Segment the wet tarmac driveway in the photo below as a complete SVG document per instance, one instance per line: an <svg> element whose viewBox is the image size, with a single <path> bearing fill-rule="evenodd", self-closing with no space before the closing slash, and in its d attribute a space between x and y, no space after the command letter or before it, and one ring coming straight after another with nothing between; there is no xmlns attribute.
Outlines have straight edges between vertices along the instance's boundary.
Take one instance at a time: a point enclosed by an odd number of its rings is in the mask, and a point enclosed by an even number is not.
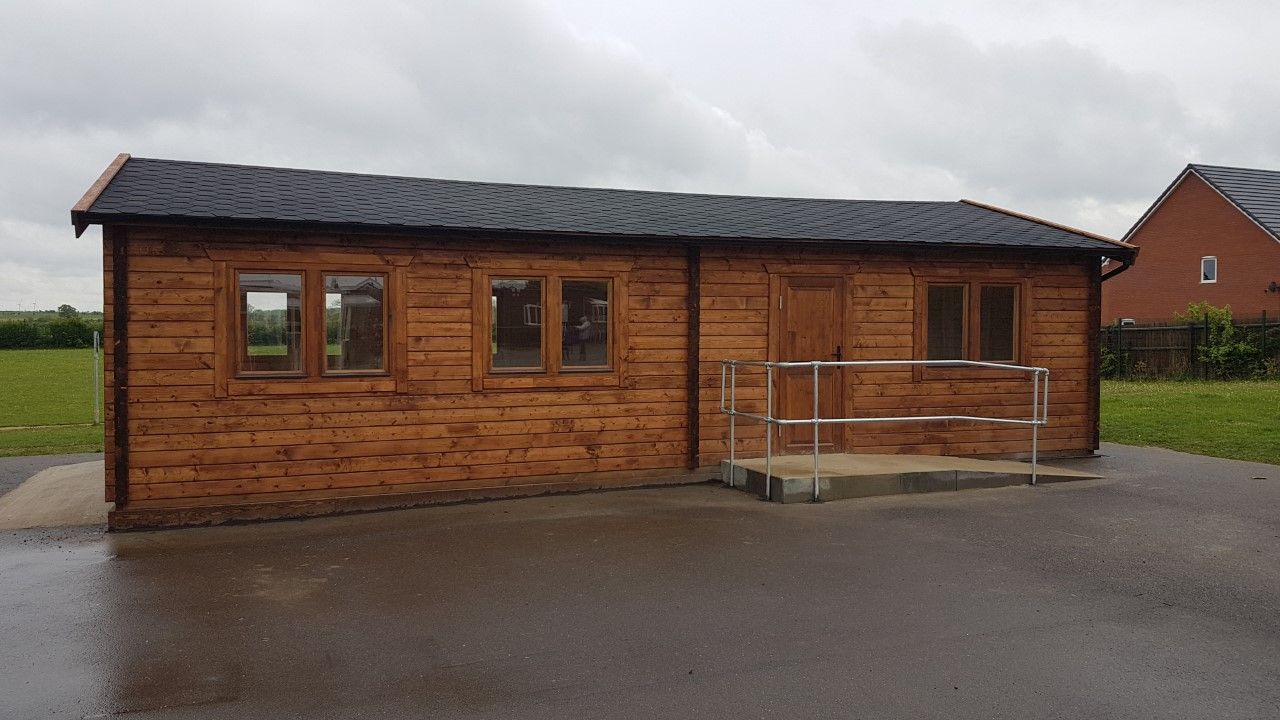
<svg viewBox="0 0 1280 720"><path fill-rule="evenodd" d="M294 522L106 536L94 529L0 534L0 718L419 718L865 717L870 718L1256 718L1280 714L1280 468L1110 445L1107 458L1082 462L1109 478L1046 486L780 506L712 485L528 499Z"/></svg>

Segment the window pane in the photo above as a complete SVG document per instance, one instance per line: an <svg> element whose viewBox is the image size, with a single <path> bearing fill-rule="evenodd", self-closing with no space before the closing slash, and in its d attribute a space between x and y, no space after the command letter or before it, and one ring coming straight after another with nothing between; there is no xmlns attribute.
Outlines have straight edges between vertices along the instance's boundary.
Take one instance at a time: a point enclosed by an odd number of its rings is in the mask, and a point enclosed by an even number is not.
<svg viewBox="0 0 1280 720"><path fill-rule="evenodd" d="M246 372L274 372L301 371L303 367L301 353L302 324L301 299L302 278L300 274L266 273L239 273L240 311L243 331L240 369Z"/></svg>
<svg viewBox="0 0 1280 720"><path fill-rule="evenodd" d="M1202 259L1202 282L1212 282L1216 281L1216 257L1207 257Z"/></svg>
<svg viewBox="0 0 1280 720"><path fill-rule="evenodd" d="M492 279L491 284L491 346L492 368L517 368L540 369L542 365L542 281L537 279Z"/></svg>
<svg viewBox="0 0 1280 720"><path fill-rule="evenodd" d="M983 286L981 290L980 313L980 359L986 361L1011 361L1015 359L1014 342L1015 344L1016 288L1011 286Z"/></svg>
<svg viewBox="0 0 1280 720"><path fill-rule="evenodd" d="M332 371L374 371L384 369L384 280L383 276L325 275L326 369Z"/></svg>
<svg viewBox="0 0 1280 720"><path fill-rule="evenodd" d="M929 285L928 292L927 360L949 360L964 359L963 354L965 306L965 287L956 285Z"/></svg>
<svg viewBox="0 0 1280 720"><path fill-rule="evenodd" d="M606 367L610 365L609 348L609 299L610 282L606 280L564 280L562 284L562 364L566 367Z"/></svg>

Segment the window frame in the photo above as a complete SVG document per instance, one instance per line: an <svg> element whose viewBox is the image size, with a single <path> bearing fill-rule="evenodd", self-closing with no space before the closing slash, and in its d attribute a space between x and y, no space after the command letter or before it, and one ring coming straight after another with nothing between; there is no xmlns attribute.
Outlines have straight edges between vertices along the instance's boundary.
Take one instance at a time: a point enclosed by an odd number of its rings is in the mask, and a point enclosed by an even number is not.
<svg viewBox="0 0 1280 720"><path fill-rule="evenodd" d="M483 303L484 307L480 321L486 324L485 343L481 351L486 357L486 372L493 375L525 375L544 374L550 367L549 356L548 329L554 320L549 305L550 290L548 278L535 274L519 274L496 273L489 275L485 287L485 298L488 302ZM540 340L539 353L539 365L535 367L493 367L493 352L483 349L489 347L492 341L492 284L494 280L538 280L540 288L541 318L539 336Z"/></svg>
<svg viewBox="0 0 1280 720"><path fill-rule="evenodd" d="M930 291L931 287L962 287L961 310L962 323L960 344L966 360L971 353L971 342L973 326L971 312L973 308L973 287L971 283L962 281L931 281L925 283L923 295L923 302L920 313L920 321L923 326L923 332L921 336L923 345L920 359L930 360L928 349L929 327Z"/></svg>
<svg viewBox="0 0 1280 720"><path fill-rule="evenodd" d="M309 253L301 251L259 252L211 247L205 252L215 263L215 396L269 396L332 393L374 394L404 392L408 390L407 361L407 307L405 271L413 256L354 255L336 258L334 253ZM240 307L240 275L244 273L273 273L301 275L302 371L244 371L241 361L245 343L245 329ZM374 370L328 370L324 277L341 276L379 276L383 277L382 336L383 368Z"/></svg>
<svg viewBox="0 0 1280 720"><path fill-rule="evenodd" d="M619 323L615 314L614 303L616 283L614 277L588 277L573 273L556 276L555 285L558 295L557 311L562 315L564 306L563 286L565 282L607 282L606 294L608 306L606 333L607 347L606 351L607 361L605 365L565 365L563 354L565 346L563 334L558 338L556 356L560 373L591 373L612 372L617 364L617 348L615 344L616 329ZM554 335L556 326L562 334L566 327L565 318L561 315L557 324L549 331Z"/></svg>
<svg viewBox="0 0 1280 720"><path fill-rule="evenodd" d="M1217 256L1202 256L1200 260L1200 271L1199 276L1201 284L1217 284L1219 276L1219 262ZM1212 279L1205 279L1205 263L1208 259L1213 261L1213 275Z"/></svg>
<svg viewBox="0 0 1280 720"><path fill-rule="evenodd" d="M233 345L230 349L230 355L234 376L238 378L304 378L308 372L307 364L309 355L307 341L310 323L307 310L308 275L304 270L273 268L247 268L239 269L232 273L231 279L234 326L232 330ZM300 325L300 367L296 370L245 370L244 361L248 356L247 329L241 300L242 294L240 279L241 274L264 274L295 275L299 277L300 283L299 301L300 305L299 319Z"/></svg>
<svg viewBox="0 0 1280 720"><path fill-rule="evenodd" d="M1030 356L1030 319L1033 313L1031 306L1032 297L1030 281L1025 278L965 274L961 275L933 275L917 277L915 293L913 359L928 360L928 303L929 287L935 285L965 286L964 299L963 357L956 359L974 361L1026 365ZM1008 360L981 360L981 297L983 287L1014 287L1013 358ZM916 365L913 374L916 381L936 379L943 380L959 379L994 380L1020 376L1018 372L962 366L957 367L925 366Z"/></svg>
<svg viewBox="0 0 1280 720"><path fill-rule="evenodd" d="M627 271L622 270L526 265L519 267L474 267L473 272L473 301L472 306L473 348L472 386L474 391L555 388L624 387L627 376L626 365ZM515 279L540 280L542 284L542 368L494 368L490 343L492 335L491 284L494 279ZM568 281L609 281L608 338L608 366L565 366L563 362L562 329L563 282Z"/></svg>
<svg viewBox="0 0 1280 720"><path fill-rule="evenodd" d="M354 270L345 269L337 270L325 269L315 271L318 279L317 297L319 302L318 325L315 333L317 342L315 349L318 355L320 374L324 378L370 376L390 376L391 361L390 356L391 346L389 334L390 326L390 306L388 290L392 283L391 272L366 269ZM381 276L383 280L382 291L382 367L378 369L345 369L333 370L328 367L327 336L327 293L325 280L330 276L363 277Z"/></svg>

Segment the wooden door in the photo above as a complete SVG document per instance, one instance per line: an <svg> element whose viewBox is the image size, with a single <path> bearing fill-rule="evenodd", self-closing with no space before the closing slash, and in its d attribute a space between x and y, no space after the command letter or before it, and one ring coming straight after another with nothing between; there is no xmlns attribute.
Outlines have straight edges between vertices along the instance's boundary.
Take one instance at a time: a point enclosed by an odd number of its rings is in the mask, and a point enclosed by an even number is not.
<svg viewBox="0 0 1280 720"><path fill-rule="evenodd" d="M844 290L843 279L839 277L785 276L779 279L779 300L774 357L780 361L842 360ZM806 419L814 417L813 368L780 368L775 370L778 395L775 416L788 419ZM819 368L819 409L821 417L839 417L842 411L842 368ZM783 452L807 452L813 449L812 425L781 426L779 433ZM819 448L825 451L839 450L842 426L827 424L819 428Z"/></svg>

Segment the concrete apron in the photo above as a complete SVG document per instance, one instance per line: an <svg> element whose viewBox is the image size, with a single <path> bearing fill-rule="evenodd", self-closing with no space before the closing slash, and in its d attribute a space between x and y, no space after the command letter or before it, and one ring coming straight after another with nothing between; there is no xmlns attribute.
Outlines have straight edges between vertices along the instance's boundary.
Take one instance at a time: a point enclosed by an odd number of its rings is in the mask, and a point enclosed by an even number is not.
<svg viewBox="0 0 1280 720"><path fill-rule="evenodd" d="M8 493L0 497L0 530L58 527L105 524L111 504L103 500L103 461L97 461L51 467L39 472Z"/></svg>
<svg viewBox="0 0 1280 720"><path fill-rule="evenodd" d="M1010 460L987 460L947 456L864 454L839 453L819 456L819 500L832 500L882 495L989 488L1030 483L1031 468L1029 463ZM776 502L791 503L813 500L813 457L806 455L774 456L772 463L769 499ZM736 459L732 466L727 460L721 462L721 480L737 488L765 497L765 458ZM1049 466L1037 464L1037 482L1056 482L1100 477L1093 474Z"/></svg>

